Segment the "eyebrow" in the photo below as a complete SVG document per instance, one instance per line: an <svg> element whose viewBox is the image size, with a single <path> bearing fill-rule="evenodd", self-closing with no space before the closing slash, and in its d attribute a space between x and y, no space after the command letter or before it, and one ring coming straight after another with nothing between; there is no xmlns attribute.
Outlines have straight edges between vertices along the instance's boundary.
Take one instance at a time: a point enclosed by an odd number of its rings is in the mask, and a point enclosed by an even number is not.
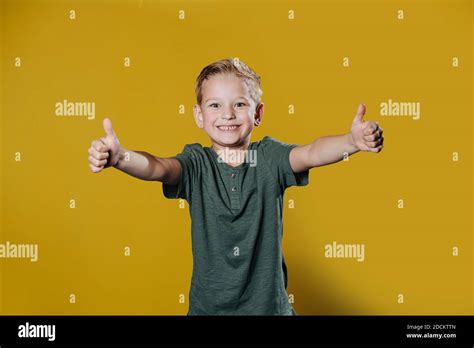
<svg viewBox="0 0 474 348"><path fill-rule="evenodd" d="M248 98L244 96L239 96L235 99L244 99L248 102L249 102ZM204 103L206 103L210 100L217 100L220 98L209 98L204 101Z"/></svg>

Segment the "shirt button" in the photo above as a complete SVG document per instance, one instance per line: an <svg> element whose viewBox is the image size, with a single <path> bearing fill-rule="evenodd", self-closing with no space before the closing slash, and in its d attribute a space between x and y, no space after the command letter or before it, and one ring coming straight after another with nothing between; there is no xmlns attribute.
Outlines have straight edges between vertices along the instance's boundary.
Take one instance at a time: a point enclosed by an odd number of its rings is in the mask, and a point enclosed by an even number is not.
<svg viewBox="0 0 474 348"><path fill-rule="evenodd" d="M232 192L236 192L237 190L237 188L235 186L231 188Z"/></svg>
<svg viewBox="0 0 474 348"><path fill-rule="evenodd" d="M231 178L235 178L236 176L236 174L235 173L231 173L230 177L231 175Z"/></svg>

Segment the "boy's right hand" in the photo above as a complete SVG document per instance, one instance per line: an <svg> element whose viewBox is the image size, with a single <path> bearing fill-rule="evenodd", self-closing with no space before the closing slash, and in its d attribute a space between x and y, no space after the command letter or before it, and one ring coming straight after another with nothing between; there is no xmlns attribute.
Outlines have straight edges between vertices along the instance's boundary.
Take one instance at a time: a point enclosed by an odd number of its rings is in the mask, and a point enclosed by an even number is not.
<svg viewBox="0 0 474 348"><path fill-rule="evenodd" d="M111 121L106 117L103 121L103 127L105 131L106 135L99 139L92 141L91 146L89 149L89 165L92 172L97 173L101 171L105 168L117 165L119 161L120 149L120 144L118 138L113 129Z"/></svg>

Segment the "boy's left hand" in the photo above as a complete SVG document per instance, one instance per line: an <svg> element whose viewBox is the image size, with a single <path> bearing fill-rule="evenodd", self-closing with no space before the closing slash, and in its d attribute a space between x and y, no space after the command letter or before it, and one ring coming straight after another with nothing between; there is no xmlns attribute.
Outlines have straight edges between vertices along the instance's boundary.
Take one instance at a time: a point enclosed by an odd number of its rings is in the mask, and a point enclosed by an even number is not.
<svg viewBox="0 0 474 348"><path fill-rule="evenodd" d="M383 129L379 127L378 122L368 121L363 121L363 117L366 109L364 104L360 104L356 115L353 121L350 134L350 138L352 142L352 145L362 151L379 152L382 150L384 137L383 136Z"/></svg>

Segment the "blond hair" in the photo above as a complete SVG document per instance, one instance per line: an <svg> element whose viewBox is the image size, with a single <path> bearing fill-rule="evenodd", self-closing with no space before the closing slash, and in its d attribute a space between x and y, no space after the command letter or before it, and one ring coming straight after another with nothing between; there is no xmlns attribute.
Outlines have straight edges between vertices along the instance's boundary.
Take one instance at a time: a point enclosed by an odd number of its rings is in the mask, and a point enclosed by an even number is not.
<svg viewBox="0 0 474 348"><path fill-rule="evenodd" d="M262 94L263 94L261 87L260 77L248 66L237 58L226 58L228 59L223 59L210 64L203 68L196 80L196 84L195 91L198 104L200 105L202 101L202 85L204 81L214 75L225 73L232 73L243 79L249 90L250 94L256 105L260 104Z"/></svg>

